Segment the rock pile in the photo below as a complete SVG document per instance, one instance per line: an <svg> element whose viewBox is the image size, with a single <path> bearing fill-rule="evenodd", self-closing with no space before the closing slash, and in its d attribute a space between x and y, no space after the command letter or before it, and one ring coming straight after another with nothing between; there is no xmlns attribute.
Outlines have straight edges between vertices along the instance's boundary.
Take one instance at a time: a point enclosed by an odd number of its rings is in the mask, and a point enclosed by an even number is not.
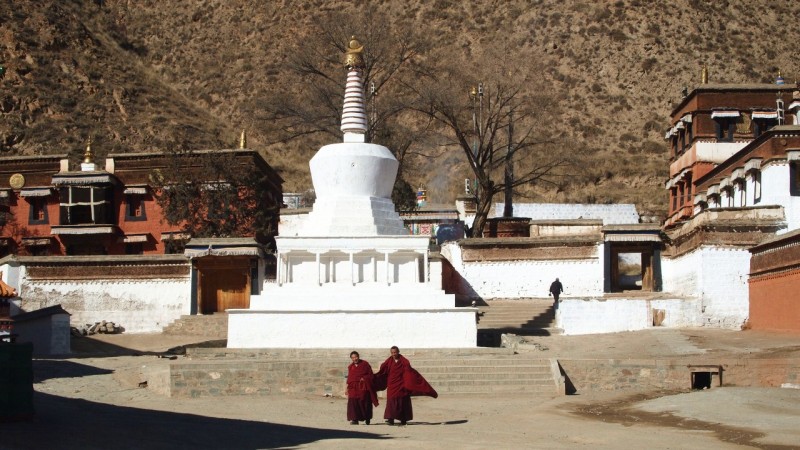
<svg viewBox="0 0 800 450"><path fill-rule="evenodd" d="M103 321L93 324L86 324L77 331L83 336L92 335L97 333L104 334L113 334L122 332L122 327L112 322Z"/></svg>

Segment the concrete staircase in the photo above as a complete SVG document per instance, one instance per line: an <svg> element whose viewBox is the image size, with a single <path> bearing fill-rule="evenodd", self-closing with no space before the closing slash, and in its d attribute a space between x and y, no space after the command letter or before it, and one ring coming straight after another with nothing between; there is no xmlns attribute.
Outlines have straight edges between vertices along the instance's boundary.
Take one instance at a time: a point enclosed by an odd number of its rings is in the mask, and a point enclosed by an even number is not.
<svg viewBox="0 0 800 450"><path fill-rule="evenodd" d="M169 372L152 376L150 385L155 389L170 396L185 397L224 395L309 394L343 396L349 350L299 349L260 349L188 348L186 357L170 362L169 367L161 367ZM540 397L564 395L564 384L555 360L539 359L532 355L511 353L508 349L477 348L473 349L428 349L406 350L402 352L441 395L489 395L501 393L510 393ZM368 349L361 351L363 358L370 362L375 372L388 355L386 349Z"/></svg>
<svg viewBox="0 0 800 450"><path fill-rule="evenodd" d="M486 306L478 306L481 314L478 326L478 345L489 347L499 346L501 334L506 333L521 335L548 335L560 333L555 327L555 312L552 298L530 298L515 300L488 300Z"/></svg>
<svg viewBox="0 0 800 450"><path fill-rule="evenodd" d="M228 315L225 313L217 313L210 315L184 315L179 318L168 325L161 331L165 334L201 336L216 339L227 339Z"/></svg>

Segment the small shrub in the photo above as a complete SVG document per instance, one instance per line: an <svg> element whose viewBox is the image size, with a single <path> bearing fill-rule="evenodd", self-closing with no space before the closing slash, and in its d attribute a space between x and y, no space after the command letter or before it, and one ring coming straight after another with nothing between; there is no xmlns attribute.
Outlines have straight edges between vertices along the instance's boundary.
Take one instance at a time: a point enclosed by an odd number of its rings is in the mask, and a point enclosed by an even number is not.
<svg viewBox="0 0 800 450"><path fill-rule="evenodd" d="M654 68L658 61L656 58L651 57L646 59L642 62L642 70L645 72L649 72Z"/></svg>
<svg viewBox="0 0 800 450"><path fill-rule="evenodd" d="M618 42L623 42L627 40L627 36L623 31L618 29L615 29L610 32L610 36L613 41Z"/></svg>

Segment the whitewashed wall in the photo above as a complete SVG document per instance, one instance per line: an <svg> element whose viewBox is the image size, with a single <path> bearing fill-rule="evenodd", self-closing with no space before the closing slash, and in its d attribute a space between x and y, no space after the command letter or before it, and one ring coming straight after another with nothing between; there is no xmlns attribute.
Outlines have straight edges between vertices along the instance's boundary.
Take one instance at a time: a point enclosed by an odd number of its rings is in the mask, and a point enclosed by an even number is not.
<svg viewBox="0 0 800 450"><path fill-rule="evenodd" d="M560 220L583 219L601 219L604 225L619 224L632 224L639 223L639 215L634 204L579 204L545 203L513 203L513 212L515 217L527 217L533 220ZM494 203L494 217L502 217L505 203Z"/></svg>
<svg viewBox="0 0 800 450"><path fill-rule="evenodd" d="M396 345L402 348L471 348L476 346L476 329L475 310L470 308L431 310L327 311L279 311L229 310L228 348L241 348L386 348ZM298 324L303 324L304 332L298 332Z"/></svg>
<svg viewBox="0 0 800 450"><path fill-rule="evenodd" d="M603 258L602 245L598 246L595 257L591 259L555 260L524 260L488 262L476 261L463 261L460 248L456 242L448 242L442 246L442 256L448 259L455 270L460 274L467 286L462 292L474 292L475 296L485 299L532 297L547 297L550 284L558 277L564 286L564 297L587 296L603 296Z"/></svg>
<svg viewBox="0 0 800 450"><path fill-rule="evenodd" d="M662 258L663 291L681 295L697 297L701 302L702 325L736 329L740 328L749 317L749 293L747 280L749 272L750 254L747 249L719 247L705 245L678 258Z"/></svg>
<svg viewBox="0 0 800 450"><path fill-rule="evenodd" d="M664 292L668 292L678 295L699 297L700 281L702 277L700 262L702 252L699 250L695 250L674 258L670 258L662 256L661 264L662 276L662 288Z"/></svg>
<svg viewBox="0 0 800 450"><path fill-rule="evenodd" d="M297 236L304 223L305 219L309 216L308 212L298 213L292 213L282 209L279 222L279 236Z"/></svg>
<svg viewBox="0 0 800 450"><path fill-rule="evenodd" d="M787 229L779 231L779 234L795 230L800 228L800 197L794 197L790 195L790 171L788 162L784 160L780 161L771 162L763 167L761 179L762 187L762 194L761 201L755 206L768 205L780 205L784 207L784 211L787 223Z"/></svg>
<svg viewBox="0 0 800 450"><path fill-rule="evenodd" d="M558 325L565 335L578 335L630 331L641 330L653 327L653 310L660 309L665 311L665 319L662 323L661 327L675 327L696 326L700 323L699 310L699 301L695 299L666 299L658 300L636 299L566 299L560 303L558 318Z"/></svg>
<svg viewBox="0 0 800 450"><path fill-rule="evenodd" d="M190 313L190 276L182 278L138 280L134 279L95 280L81 281L25 280L24 268L22 268L22 286L19 305L25 312L59 304L71 315L72 326L78 326L103 321L110 321L123 327L126 332L159 332L168 324L183 315Z"/></svg>
<svg viewBox="0 0 800 450"><path fill-rule="evenodd" d="M702 271L704 275L702 287L702 300L704 325L717 326L728 328L739 329L749 317L749 289L748 284L750 260L750 252L745 249L721 248L703 248Z"/></svg>

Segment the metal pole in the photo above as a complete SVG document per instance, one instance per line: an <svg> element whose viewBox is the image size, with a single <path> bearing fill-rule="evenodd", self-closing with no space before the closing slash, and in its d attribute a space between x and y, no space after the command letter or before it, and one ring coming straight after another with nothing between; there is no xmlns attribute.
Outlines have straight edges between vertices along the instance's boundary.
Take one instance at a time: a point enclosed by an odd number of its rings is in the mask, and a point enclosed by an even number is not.
<svg viewBox="0 0 800 450"><path fill-rule="evenodd" d="M513 217L513 191L512 187L513 183L513 108L509 115L508 136L508 144L505 164L504 183L505 200L503 216L507 218Z"/></svg>

